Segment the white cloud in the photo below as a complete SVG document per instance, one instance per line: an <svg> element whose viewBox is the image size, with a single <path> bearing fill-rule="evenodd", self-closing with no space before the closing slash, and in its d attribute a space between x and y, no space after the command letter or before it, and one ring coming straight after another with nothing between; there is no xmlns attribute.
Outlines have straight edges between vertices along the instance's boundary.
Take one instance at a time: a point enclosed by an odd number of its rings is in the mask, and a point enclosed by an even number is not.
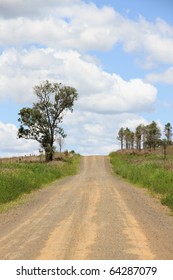
<svg viewBox="0 0 173 280"><path fill-rule="evenodd" d="M126 52L133 52L145 55L145 60L142 65L153 66L155 62L169 63L173 63L173 26L158 18L155 22L150 22L142 17L135 21L124 17L110 7L106 7L99 8L92 3L88 4L81 1L72 1L73 5L69 5L70 1L52 1L48 4L44 0L40 6L40 1L32 1L34 6L28 1L22 1L23 5L19 6L23 13L20 17L7 19L5 18L0 18L0 24L1 28L0 37L0 46L4 47L13 45L16 46L25 46L28 44L37 44L51 47L58 50L63 49L74 48L80 51L93 50L100 50L105 51L113 48L115 44L121 42ZM24 8L28 9L28 6L34 10L41 9L45 9L45 15L40 14L35 18L29 17L25 17ZM12 1L1 1L4 9L13 11ZM8 35L13 33L13 37Z"/></svg>
<svg viewBox="0 0 173 280"><path fill-rule="evenodd" d="M67 137L65 140L65 149L73 149L82 154L106 154L111 151L116 149L116 145L115 136L117 121L119 119L119 115L114 116L106 115L99 115L96 113L86 112L74 110L73 114L69 114L64 118L63 127L67 133Z"/></svg>
<svg viewBox="0 0 173 280"><path fill-rule="evenodd" d="M121 127L119 124L119 128L123 127L124 128L128 127L130 130L135 131L136 127L141 124L146 125L149 123L142 117L139 117L131 115L133 116L130 118L128 118L121 123Z"/></svg>
<svg viewBox="0 0 173 280"><path fill-rule="evenodd" d="M151 73L146 76L146 80L153 83L157 83L160 82L169 84L173 84L173 67L168 68L166 71L159 73Z"/></svg>
<svg viewBox="0 0 173 280"><path fill-rule="evenodd" d="M90 135L91 133L94 137L95 136L99 137L102 136L105 129L105 127L103 125L99 124L95 123L97 124L90 124L86 123L88 124L84 124L84 129L86 132L86 134Z"/></svg>
<svg viewBox="0 0 173 280"><path fill-rule="evenodd" d="M147 122L144 118L139 116L136 114L129 114L105 115L93 113L83 112L78 112L75 110L72 115L67 115L64 120L64 127L67 132L68 136L65 140L65 148L73 149L82 154L107 154L114 150L120 149L120 144L117 138L118 132L121 127L128 127L132 130L135 130L136 126L140 124L147 124Z"/></svg>
<svg viewBox="0 0 173 280"><path fill-rule="evenodd" d="M13 124L9 123L5 124L1 122L0 123L0 139L1 147L0 156L3 157L9 156L11 155L15 156L20 155L27 155L31 153L35 153L38 152L38 148L39 146L35 141L22 139L18 139L17 136L17 131L18 131L17 127Z"/></svg>
<svg viewBox="0 0 173 280"><path fill-rule="evenodd" d="M155 23L149 22L144 18L140 17L138 21L136 22L128 20L124 20L124 22L121 27L121 33L120 37L124 46L125 50L128 52L145 53L147 58L147 63L159 62L166 63L173 63L173 55L172 51L173 45L173 27L164 21L158 18L156 19Z"/></svg>
<svg viewBox="0 0 173 280"><path fill-rule="evenodd" d="M51 49L40 49L24 50L21 52L11 49L4 52L0 57L0 70L2 74L0 78L0 96L10 95L14 100L22 102L33 101L32 88L33 86L41 81L46 79L58 81L75 87L78 91L80 95L79 101L77 103L78 110L88 111L102 113L113 114L121 112L139 112L152 110L156 97L157 91L155 87L139 79L135 79L128 81L123 80L121 77L115 74L110 74L104 71L97 65L92 62L88 61L79 53L75 51L57 52Z"/></svg>
<svg viewBox="0 0 173 280"><path fill-rule="evenodd" d="M110 114L120 113L125 112L138 112L149 111L153 109L153 105L155 101L157 92L156 88L149 84L145 83L141 79L136 79L128 81L125 81L120 77L114 74L115 75L108 75L109 86L102 87L102 92L88 96L86 96L79 101L80 106L84 109L91 111L95 111L99 113ZM108 82L106 79L105 82Z"/></svg>
<svg viewBox="0 0 173 280"><path fill-rule="evenodd" d="M82 4L71 6L68 5L64 7L58 5L50 14L47 12L46 16L41 16L36 18L20 17L7 19L3 18L0 19L1 30L0 37L0 45L5 47L10 45L21 46L32 43L37 43L59 49L66 48L75 48L81 50L87 50L94 49L105 50L111 48L116 41L116 35L114 31L114 19L117 15L113 9L104 7L101 9L97 8L94 4L88 4L80 3ZM13 34L13 36L7 36L7 34Z"/></svg>
<svg viewBox="0 0 173 280"><path fill-rule="evenodd" d="M20 0L1 0L0 3L0 16L10 18L14 17L25 16L32 17L40 15L44 15L52 11L51 9L54 9L57 5L60 6L68 5L69 6L81 3L81 1L79 0L48 0L50 1L44 0L24 0L26 1Z"/></svg>

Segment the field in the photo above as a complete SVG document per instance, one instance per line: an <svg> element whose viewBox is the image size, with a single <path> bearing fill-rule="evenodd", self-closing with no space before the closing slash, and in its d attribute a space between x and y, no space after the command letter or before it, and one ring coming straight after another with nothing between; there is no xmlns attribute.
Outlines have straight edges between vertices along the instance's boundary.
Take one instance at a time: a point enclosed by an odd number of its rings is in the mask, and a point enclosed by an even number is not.
<svg viewBox="0 0 173 280"><path fill-rule="evenodd" d="M136 153L125 151L121 152L121 151L111 153L110 156L111 162L113 167L113 171L117 174L133 183L143 187L148 188L151 193L155 195L161 199L162 204L169 206L173 211L173 152L172 147L169 147L167 153L166 159L165 159L161 149L154 152L140 152Z"/></svg>
<svg viewBox="0 0 173 280"><path fill-rule="evenodd" d="M36 156L29 160L28 161L25 157L25 161L20 158L10 159L3 159L0 164L0 210L4 209L6 205L19 198L24 194L30 193L33 190L41 188L45 186L49 183L57 179L67 176L73 175L77 172L79 165L79 156L77 155L63 157L61 160L56 160L52 162L48 163L44 162L39 162L39 160Z"/></svg>

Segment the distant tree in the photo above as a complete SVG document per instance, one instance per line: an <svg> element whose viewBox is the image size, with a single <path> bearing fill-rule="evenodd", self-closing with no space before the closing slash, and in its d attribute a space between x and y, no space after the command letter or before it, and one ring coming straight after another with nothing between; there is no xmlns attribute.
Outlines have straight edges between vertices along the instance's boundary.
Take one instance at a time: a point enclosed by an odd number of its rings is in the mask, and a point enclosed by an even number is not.
<svg viewBox="0 0 173 280"><path fill-rule="evenodd" d="M142 126L142 148L145 149L147 148L147 126L143 125Z"/></svg>
<svg viewBox="0 0 173 280"><path fill-rule="evenodd" d="M60 135L57 137L57 141L59 148L60 154L62 151L62 147L64 146L65 140L66 135L62 135L64 136Z"/></svg>
<svg viewBox="0 0 173 280"><path fill-rule="evenodd" d="M173 136L172 131L172 127L170 123L167 123L164 128L164 132L166 137L166 140L167 144L171 144L172 140L172 134Z"/></svg>
<svg viewBox="0 0 173 280"><path fill-rule="evenodd" d="M132 133L130 129L128 127L124 130L124 134L125 144L126 149L130 149L131 147L132 134L130 133Z"/></svg>
<svg viewBox="0 0 173 280"><path fill-rule="evenodd" d="M130 141L131 149L134 150L135 138L135 133L132 131L131 130L130 137Z"/></svg>
<svg viewBox="0 0 173 280"><path fill-rule="evenodd" d="M37 98L37 102L33 104L32 108L24 108L20 110L19 114L20 118L18 119L21 125L18 131L18 138L32 139L38 141L41 145L45 152L46 156L46 160L48 161L53 159L53 154L55 149L54 144L56 135L61 135L63 138L64 134L64 130L58 126L62 122L65 111L73 111L74 101L78 99L78 94L75 88L65 86L60 83L50 83L49 81L45 81L40 84L34 87L34 92Z"/></svg>
<svg viewBox="0 0 173 280"><path fill-rule="evenodd" d="M124 130L125 129L121 128L118 133L118 135L117 139L120 141L121 145L121 150L123 150L124 138Z"/></svg>
<svg viewBox="0 0 173 280"><path fill-rule="evenodd" d="M142 143L144 130L144 126L141 124L137 126L135 132L135 136L136 148L140 151L142 147Z"/></svg>
<svg viewBox="0 0 173 280"><path fill-rule="evenodd" d="M167 139L162 139L161 142L162 148L163 146L163 151L164 159L166 159L167 155Z"/></svg>
<svg viewBox="0 0 173 280"><path fill-rule="evenodd" d="M125 148L128 149L134 149L135 134L128 128L124 129L125 128L121 128L118 133L118 135L117 139L120 141L121 145L121 151L124 147L124 143L125 144Z"/></svg>
<svg viewBox="0 0 173 280"><path fill-rule="evenodd" d="M145 144L150 150L151 151L152 147L155 151L155 148L159 145L161 138L160 140L161 135L161 131L156 122L154 120L152 123L146 126L145 127L145 135L146 139L145 140Z"/></svg>

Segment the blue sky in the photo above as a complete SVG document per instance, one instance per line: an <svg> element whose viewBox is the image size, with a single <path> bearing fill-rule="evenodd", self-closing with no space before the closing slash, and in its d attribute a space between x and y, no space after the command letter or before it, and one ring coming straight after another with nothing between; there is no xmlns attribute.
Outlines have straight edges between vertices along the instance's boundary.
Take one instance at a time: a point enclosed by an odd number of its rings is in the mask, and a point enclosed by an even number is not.
<svg viewBox="0 0 173 280"><path fill-rule="evenodd" d="M0 157L34 153L38 152L39 146L36 142L17 138L18 121L18 111L25 106L31 106L34 101L33 87L43 81L47 79L53 82L61 82L67 85L73 86L79 91L79 99L74 108L74 112L65 116L63 126L67 135L64 149L74 150L82 154L107 154L111 151L120 148L116 136L119 128L128 126L132 131L140 123L147 124L153 120L157 121L162 130L167 121L173 123L173 19L172 15L173 5L172 0L147 0L143 1L131 0L99 0L88 1L76 0L42 1L42 5L37 0L0 0L0 135Z"/></svg>

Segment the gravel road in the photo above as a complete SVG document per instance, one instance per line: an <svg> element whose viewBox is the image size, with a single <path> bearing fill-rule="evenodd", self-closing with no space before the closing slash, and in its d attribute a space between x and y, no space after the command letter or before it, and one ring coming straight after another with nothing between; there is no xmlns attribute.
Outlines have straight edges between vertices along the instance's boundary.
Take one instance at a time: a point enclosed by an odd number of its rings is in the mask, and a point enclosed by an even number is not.
<svg viewBox="0 0 173 280"><path fill-rule="evenodd" d="M146 190L136 187L111 174L111 169L108 157L98 156L92 156L88 157L82 157L81 169L80 174L55 182L48 187L35 192L28 196L27 200L24 204L14 208L0 215L0 259L25 259L23 260L37 259L41 260L56 259L62 260L69 259L99 260L118 259L138 260L147 259L173 259L173 218L167 208L161 205L157 199L150 196Z"/></svg>

